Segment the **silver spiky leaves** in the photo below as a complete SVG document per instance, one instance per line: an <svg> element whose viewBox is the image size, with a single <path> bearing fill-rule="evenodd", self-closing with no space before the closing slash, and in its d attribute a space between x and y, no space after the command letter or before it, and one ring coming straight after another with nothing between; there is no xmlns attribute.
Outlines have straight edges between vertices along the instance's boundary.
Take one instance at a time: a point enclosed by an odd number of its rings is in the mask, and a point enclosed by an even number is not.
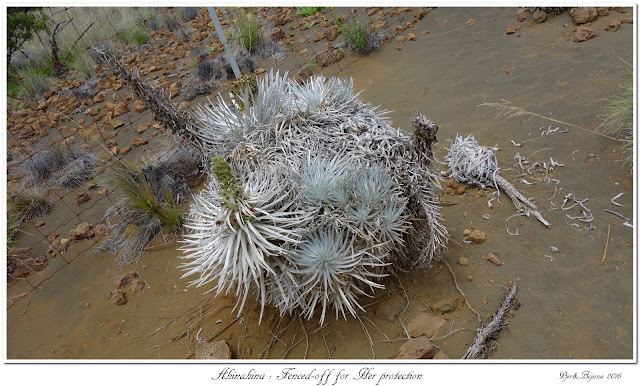
<svg viewBox="0 0 640 386"><path fill-rule="evenodd" d="M265 274L277 276L272 257L284 254L288 245L298 243L309 220L308 213L297 209L293 206L295 190L289 183L290 179L283 174L287 171L267 165L239 176L243 182L238 197L231 199L220 194L220 188L214 179L204 191L195 197L187 227L193 231L186 236L184 251L189 255L190 261L181 266L186 270L185 276L198 273L199 277L191 282L200 286L216 280L217 293L233 291L242 299L241 309L253 283L260 290L263 307L266 292L265 285ZM288 298L290 294L284 293L283 297Z"/></svg>
<svg viewBox="0 0 640 386"><path fill-rule="evenodd" d="M198 112L199 124L194 126L192 133L201 140L209 158L220 155L227 161L235 181L231 192L212 175L207 188L196 197L186 226L192 230L184 242L186 276L197 275L194 284L201 285L213 282L218 293L236 292L241 310L247 296L254 292L262 305L272 304L283 312L298 312L309 318L319 313L321 323L332 308L338 315L355 314L361 309L357 298L382 286L379 279L393 272L394 263L404 266L429 263L439 251L447 237L437 206L431 171L416 162L423 154L409 154L410 138L396 130L374 109L358 100L352 83L335 78L316 77L300 85L278 74L271 73L259 80L256 97L245 96L245 112L240 112L229 106L220 98L216 107L201 107ZM416 190L423 199L412 203L410 197ZM424 246L430 249L414 255L409 253Z"/></svg>

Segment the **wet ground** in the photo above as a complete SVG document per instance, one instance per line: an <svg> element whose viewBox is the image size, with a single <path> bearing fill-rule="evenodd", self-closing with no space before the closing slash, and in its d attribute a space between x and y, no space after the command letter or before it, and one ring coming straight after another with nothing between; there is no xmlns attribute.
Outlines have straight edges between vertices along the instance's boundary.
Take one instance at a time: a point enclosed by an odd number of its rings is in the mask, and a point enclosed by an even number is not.
<svg viewBox="0 0 640 386"><path fill-rule="evenodd" d="M463 195L442 195L444 217L452 238L444 259L453 267L458 283L473 308L486 315L493 314L510 281L518 281L520 308L514 313L490 358L557 359L628 359L633 357L633 230L621 224L625 221L603 211L609 208L633 219L633 183L629 166L622 165L618 143L574 126L593 130L599 122L597 115L628 77L633 53L632 24L623 24L617 32L603 31L612 15L592 22L600 37L579 44L570 41L571 18L565 13L537 25L520 24L523 28L513 35L504 34L508 25L518 25L515 8L440 8L432 10L412 31L418 39L400 44L394 40L370 56L360 57L338 75L352 78L363 100L392 111L389 115L395 126L408 131L416 111L424 114L439 125L437 157L442 160L454 135L474 135L480 144L499 147L498 162L503 169L512 168L518 152L533 162L554 159L564 164L549 175L558 184L526 176L534 185L521 184L512 169L501 173L528 197L533 197L551 226L546 228L534 218L516 217L504 221L517 212L504 194L489 210L486 197L470 186ZM388 289L362 301L367 311L361 321L351 319L333 321L318 331L317 322L279 316L272 308L258 325L259 307L249 305L239 320L233 311L234 298L203 295L206 289L191 288L181 274L176 246L148 252L136 265L118 271L111 254L93 254L93 241L74 242L63 258L78 258L8 310L8 358L193 358L197 336L228 341L235 358L393 358L406 339L404 328L418 313L454 308L440 316L447 320L437 337L462 328L479 328L477 317L465 306L446 266L417 269L386 282ZM567 216L560 207L566 194L573 192L593 212L595 230L578 230ZM113 280L135 269L148 285L119 307L106 298L116 286ZM433 341L449 358L461 358L474 336L474 331L463 330ZM525 110L575 125L571 126L529 116L506 119L495 109L478 105L504 99ZM464 229L480 229L488 235L485 243L473 245L462 242ZM59 256L43 272L29 278L34 284L65 264ZM24 282L9 288L8 299L16 298L31 288ZM549 136L539 136L549 125L570 131ZM481 258L492 251L504 264L499 267ZM617 200L625 207L615 207L608 201L620 192L625 194ZM606 259L602 262L609 225L610 233ZM456 263L461 256L469 260L467 267ZM511 145L530 139L521 148Z"/></svg>

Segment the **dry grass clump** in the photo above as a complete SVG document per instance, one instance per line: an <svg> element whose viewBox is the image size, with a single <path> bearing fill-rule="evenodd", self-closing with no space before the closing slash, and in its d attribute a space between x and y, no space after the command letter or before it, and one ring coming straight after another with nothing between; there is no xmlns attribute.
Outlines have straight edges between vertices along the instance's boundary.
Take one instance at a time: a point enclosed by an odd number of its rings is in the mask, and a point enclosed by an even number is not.
<svg viewBox="0 0 640 386"><path fill-rule="evenodd" d="M38 151L20 164L21 168L25 174L29 187L43 182L50 187L60 187L68 189L78 186L88 181L95 175L94 168L97 165L99 158L95 153L80 149L72 149L63 145L55 144L46 149Z"/></svg>
<svg viewBox="0 0 640 386"><path fill-rule="evenodd" d="M9 190L7 193L7 239L14 239L17 232L20 228L24 226L27 222L43 216L53 207L53 202L44 194L40 190L32 188L28 188L23 190Z"/></svg>
<svg viewBox="0 0 640 386"><path fill-rule="evenodd" d="M12 189L7 192L7 233L6 237L7 243L6 249L7 253L7 273L12 274L16 262L20 260L16 255L15 243L16 237L20 229L28 222L43 216L55 205L40 189L28 188L23 190Z"/></svg>
<svg viewBox="0 0 640 386"><path fill-rule="evenodd" d="M187 21L190 21L196 18L196 17L200 15L199 11L197 7L181 7L180 10L182 14L183 14Z"/></svg>
<svg viewBox="0 0 640 386"><path fill-rule="evenodd" d="M198 151L183 144L164 151L152 159L138 163L121 163L111 168L111 179L124 196L104 214L110 225L110 235L99 248L115 254L119 265L134 263L140 259L146 247L151 243L162 244L175 239L181 232L184 219L179 204L185 202L190 190L187 180L195 174L200 163L200 156Z"/></svg>

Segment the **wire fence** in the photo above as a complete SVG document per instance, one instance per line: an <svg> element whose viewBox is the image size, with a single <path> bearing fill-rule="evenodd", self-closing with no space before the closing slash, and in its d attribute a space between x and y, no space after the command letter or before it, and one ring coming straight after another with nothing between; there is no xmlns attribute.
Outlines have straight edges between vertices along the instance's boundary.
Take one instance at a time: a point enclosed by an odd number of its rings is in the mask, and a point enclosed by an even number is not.
<svg viewBox="0 0 640 386"><path fill-rule="evenodd" d="M50 24L49 32L36 34L30 43L31 51L23 50L8 68L8 165L7 198L9 203L18 202L37 193L43 195L54 209L45 216L15 225L15 234L7 237L9 258L8 287L20 286L8 303L9 308L26 298L57 273L81 257L89 255L101 245L106 233L103 228L98 232L105 211L117 204L123 196L120 188L101 184L114 164L156 157L166 148L175 147L180 140L166 134L166 129L155 123L153 112L140 104L124 81L113 75L94 49L99 49L118 55L120 62L154 84L156 88L165 90L179 109L188 111L197 103L207 103L208 96L220 95L226 99L232 92L233 76L222 77L192 102L185 97L186 85L197 85L208 80L202 77L203 62L218 60L227 55L206 8L132 8L126 13L135 20L125 25L113 8L85 8L82 14L73 8L43 9ZM243 72L258 76L271 70L287 73L300 82L311 75L338 76L358 61L357 42L346 42L344 26L359 19L361 27L375 35L375 44L387 45L396 37L399 42L407 38L404 31L413 27L429 10L418 8L325 8L317 11L292 8L216 8L220 21ZM65 176L76 184L62 184L51 176L58 172L53 166L62 159L82 165L80 175ZM81 224L88 224L91 237L78 236L80 241L64 236ZM258 54L248 49L247 44L254 36L269 47ZM77 244L72 253L65 253L72 243ZM58 258L62 262L50 264L52 258ZM39 52L39 60L33 60L34 52ZM66 38L58 43L62 30ZM59 44L67 50L61 56Z"/></svg>

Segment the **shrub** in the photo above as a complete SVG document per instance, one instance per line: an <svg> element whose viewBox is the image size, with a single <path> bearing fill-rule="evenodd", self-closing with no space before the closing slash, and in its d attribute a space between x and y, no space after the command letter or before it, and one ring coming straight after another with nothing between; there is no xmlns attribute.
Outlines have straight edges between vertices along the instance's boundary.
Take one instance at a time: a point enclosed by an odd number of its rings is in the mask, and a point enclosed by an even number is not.
<svg viewBox="0 0 640 386"><path fill-rule="evenodd" d="M182 86L181 91L181 95L184 101L190 101L200 96L209 94L219 87L219 82L217 77L212 77L205 81L198 79L191 78Z"/></svg>
<svg viewBox="0 0 640 386"><path fill-rule="evenodd" d="M215 59L211 60L206 60L198 63L196 67L196 71L199 78L203 81L205 81L215 76L216 78L220 79L223 75L220 73L223 69L225 64L220 60Z"/></svg>
<svg viewBox="0 0 640 386"><path fill-rule="evenodd" d="M18 7L9 7L7 10L7 67L8 67L15 52L21 51L25 43L31 39L35 33L48 29L48 18L40 12L34 12L42 8Z"/></svg>

